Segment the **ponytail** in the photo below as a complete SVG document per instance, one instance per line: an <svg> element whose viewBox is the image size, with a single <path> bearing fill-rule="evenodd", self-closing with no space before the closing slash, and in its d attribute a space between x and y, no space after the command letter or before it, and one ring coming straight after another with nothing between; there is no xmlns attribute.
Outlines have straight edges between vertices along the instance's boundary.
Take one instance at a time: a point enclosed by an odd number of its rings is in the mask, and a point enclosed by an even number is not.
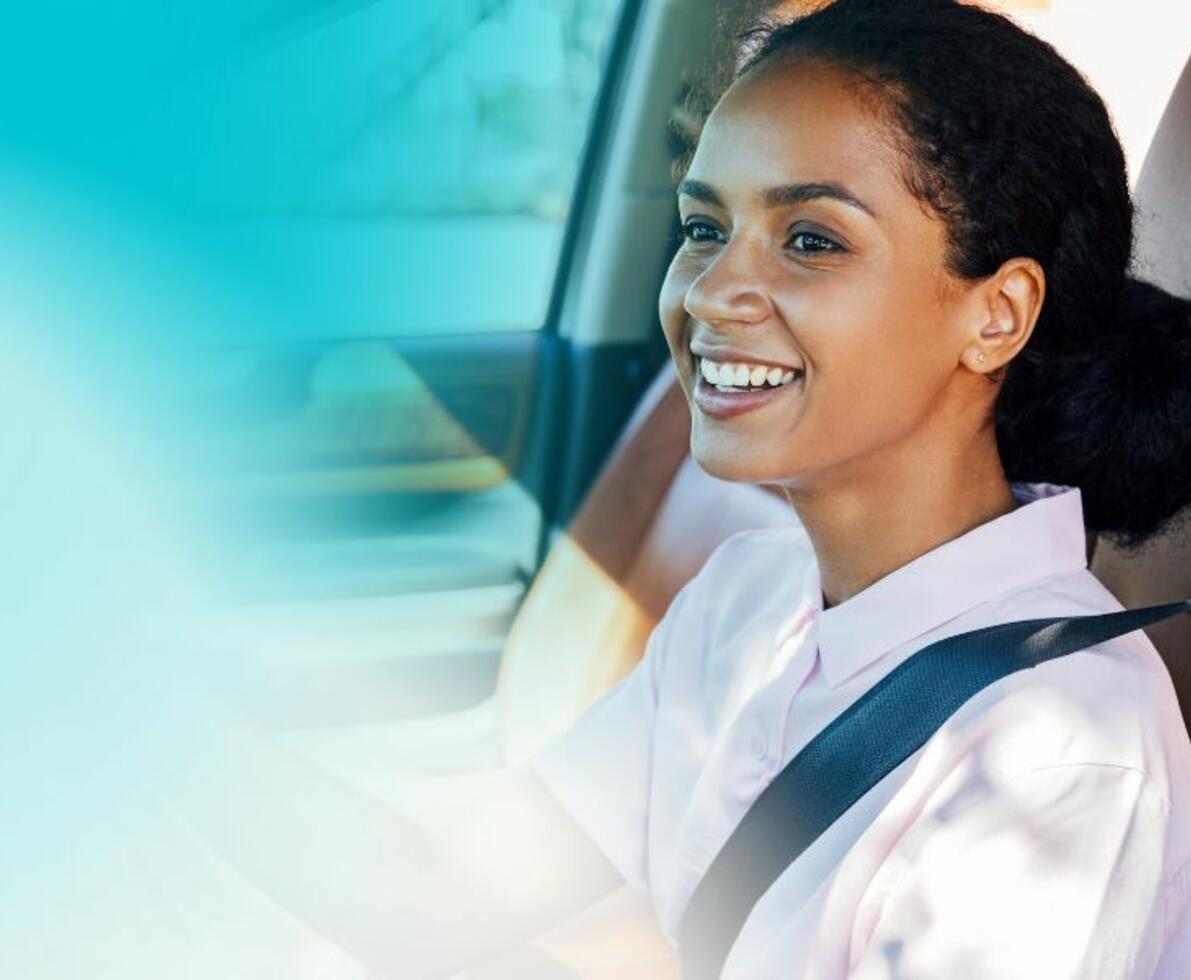
<svg viewBox="0 0 1191 980"><path fill-rule="evenodd" d="M1150 282L1127 278L1104 329L1084 332L1091 344L1076 352L1047 351L1045 357L1012 362L993 412L1001 457L1009 479L1061 483L1080 487L1086 525L1125 549L1136 549L1172 526L1191 502L1191 301L1170 294Z"/></svg>

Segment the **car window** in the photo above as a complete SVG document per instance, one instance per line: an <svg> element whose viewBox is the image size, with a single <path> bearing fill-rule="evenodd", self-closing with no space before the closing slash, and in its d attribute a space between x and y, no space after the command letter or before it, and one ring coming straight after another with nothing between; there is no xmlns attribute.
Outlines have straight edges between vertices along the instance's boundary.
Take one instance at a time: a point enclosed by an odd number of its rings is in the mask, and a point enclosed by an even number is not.
<svg viewBox="0 0 1191 980"><path fill-rule="evenodd" d="M196 171L183 178L209 192L204 211L226 218L220 250L230 279L250 271L245 288L268 314L213 341L331 340L542 328L597 91L621 0L444 0L430 5L384 0L297 22L197 75L168 99L178 144L193 140Z"/></svg>

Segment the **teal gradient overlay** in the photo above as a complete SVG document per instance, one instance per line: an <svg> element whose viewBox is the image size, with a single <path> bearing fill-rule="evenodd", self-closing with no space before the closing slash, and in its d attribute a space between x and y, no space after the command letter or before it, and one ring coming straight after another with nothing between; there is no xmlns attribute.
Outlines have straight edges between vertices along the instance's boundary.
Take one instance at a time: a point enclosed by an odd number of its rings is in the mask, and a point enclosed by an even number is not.
<svg viewBox="0 0 1191 980"><path fill-rule="evenodd" d="M3 482L0 655L0 974L29 977L366 976L358 962L239 878L171 806L170 788L186 769L193 689L236 691L250 682L245 653L273 662L304 653L303 639L335 628L297 598L262 615L257 599L297 593L313 571L289 544L327 534L304 523L314 511L290 509L280 548L264 472L297 470L368 441L368 413L392 391L419 393L417 374L385 352L392 339L541 329L615 9L614 0L503 0L147 3L46 2L6 10L0 38L0 383L0 478ZM260 365L316 355L315 373L337 407L326 413Z"/></svg>

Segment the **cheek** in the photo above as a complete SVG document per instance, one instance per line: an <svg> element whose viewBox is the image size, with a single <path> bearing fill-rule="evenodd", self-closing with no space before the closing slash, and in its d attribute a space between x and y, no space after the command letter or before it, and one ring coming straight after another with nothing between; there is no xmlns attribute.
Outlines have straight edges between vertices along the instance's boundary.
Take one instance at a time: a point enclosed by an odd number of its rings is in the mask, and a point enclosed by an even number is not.
<svg viewBox="0 0 1191 980"><path fill-rule="evenodd" d="M688 317L684 306L687 293L697 274L679 252L671 262L659 292L658 303L659 319L672 354L676 357L685 349L685 328Z"/></svg>
<svg viewBox="0 0 1191 980"><path fill-rule="evenodd" d="M799 302L786 304L799 343L810 366L815 399L824 410L825 423L833 427L854 422L879 426L910 410L923 393L924 382L935 370L922 346L922 331L918 313L906 308L903 295L866 284L833 282L829 288L808 290L799 296Z"/></svg>
<svg viewBox="0 0 1191 980"><path fill-rule="evenodd" d="M933 322L928 312L922 310L923 320L907 311L891 316L889 307L853 308L854 319L850 322L835 321L807 342L810 359L819 366L819 394L830 426L868 433L865 438L879 440L917 424L938 394L948 375L938 339L924 325Z"/></svg>

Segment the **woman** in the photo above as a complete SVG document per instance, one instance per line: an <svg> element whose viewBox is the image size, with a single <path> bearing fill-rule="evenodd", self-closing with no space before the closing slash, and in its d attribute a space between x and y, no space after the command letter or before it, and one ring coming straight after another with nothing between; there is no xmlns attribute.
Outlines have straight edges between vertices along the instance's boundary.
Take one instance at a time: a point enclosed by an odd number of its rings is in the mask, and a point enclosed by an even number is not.
<svg viewBox="0 0 1191 980"><path fill-rule="evenodd" d="M1087 571L1084 526L1130 545L1150 539L1191 501L1191 305L1128 277L1133 221L1122 153L1101 100L1051 48L996 14L949 0L840 0L793 23L752 35L749 57L707 118L678 188L684 238L659 296L662 325L692 412L692 454L715 477L783 486L803 526L738 534L723 544L669 607L640 665L527 768L493 777L471 803L422 815L428 836L344 787L332 797L296 761L258 760L234 743L214 766L248 768L257 800L293 798L289 821L229 823L199 795L193 807L228 854L285 902L363 959L408 977L447 971L535 933L626 880L648 889L661 924L673 938L696 883L749 806L800 747L889 671L934 639L1004 621L1113 611L1121 606ZM995 683L962 707L930 741L833 825L760 899L725 963L724 978L1185 978L1191 962L1191 749L1164 666L1144 634L1136 632ZM279 845L278 828L296 823L292 849Z"/></svg>
<svg viewBox="0 0 1191 980"><path fill-rule="evenodd" d="M760 791L819 730L897 665L933 640L1000 622L1118 610L1120 606L1086 569L1084 526L1131 546L1157 535L1191 498L1191 305L1128 277L1133 221L1122 152L1101 100L1053 49L992 12L944 0L841 0L788 25L756 31L749 56L705 122L678 189L684 239L660 293L661 323L692 412L692 455L714 477L783 486L803 528L740 533L722 545L668 610L640 667L534 763L536 770L628 880L649 889L663 927L673 938L699 878ZM1186 977L1191 969L1191 750L1163 664L1139 631L996 683L966 704L929 743L834 824L762 897L731 952L723 977Z"/></svg>

